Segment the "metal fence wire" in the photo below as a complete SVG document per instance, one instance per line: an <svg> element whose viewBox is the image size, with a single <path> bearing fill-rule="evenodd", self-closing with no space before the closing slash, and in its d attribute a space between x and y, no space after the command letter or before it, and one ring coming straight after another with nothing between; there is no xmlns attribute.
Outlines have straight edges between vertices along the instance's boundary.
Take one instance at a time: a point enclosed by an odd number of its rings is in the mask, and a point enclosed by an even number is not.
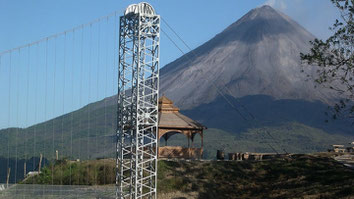
<svg viewBox="0 0 354 199"><path fill-rule="evenodd" d="M0 184L0 199L20 199L24 198L33 199L41 199L45 198L56 199L72 199L76 198L95 199L111 199L115 198L115 185L98 186L64 185L50 185L28 184L11 184L7 188L5 184Z"/></svg>

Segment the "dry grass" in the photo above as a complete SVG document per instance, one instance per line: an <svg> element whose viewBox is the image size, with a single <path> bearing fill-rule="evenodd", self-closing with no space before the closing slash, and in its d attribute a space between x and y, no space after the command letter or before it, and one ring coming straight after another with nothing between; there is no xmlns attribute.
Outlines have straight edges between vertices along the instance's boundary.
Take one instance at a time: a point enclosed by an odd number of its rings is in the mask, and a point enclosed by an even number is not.
<svg viewBox="0 0 354 199"><path fill-rule="evenodd" d="M305 155L299 155L299 156L287 159L280 159L269 161L258 162L212 161L205 162L167 161L160 162L159 179L158 189L163 198L196 198L200 199L217 198L349 198L354 197L354 171L347 168L330 158ZM181 191L185 195L179 195Z"/></svg>
<svg viewBox="0 0 354 199"><path fill-rule="evenodd" d="M160 160L158 166L158 198L165 199L184 199L251 198L354 198L354 171L345 167L331 158L332 154L317 154L313 155L297 155L290 158L281 158L262 162L250 161L241 162L231 161L174 161ZM55 184L69 184L92 185L113 184L115 175L114 171L115 163L113 160L94 160L75 163L64 161L58 162L53 166L55 175L52 176L51 166L44 169L41 175L31 179L27 179L24 183ZM71 166L71 176L70 173L70 164Z"/></svg>

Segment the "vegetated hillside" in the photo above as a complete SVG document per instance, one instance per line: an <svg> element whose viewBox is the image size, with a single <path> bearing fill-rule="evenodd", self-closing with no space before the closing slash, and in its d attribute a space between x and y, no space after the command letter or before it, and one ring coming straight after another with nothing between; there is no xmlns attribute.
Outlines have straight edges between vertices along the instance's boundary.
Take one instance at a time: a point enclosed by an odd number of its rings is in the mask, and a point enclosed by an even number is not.
<svg viewBox="0 0 354 199"><path fill-rule="evenodd" d="M116 141L114 120L115 106L106 107L106 115L101 108L92 111L95 104L91 104L78 111L54 119L41 124L36 125L26 129L6 129L0 131L0 157L10 157L19 159L37 157L41 152L46 159L53 160L55 157L55 151L59 150L59 157L66 157L73 160L78 159L85 160L106 157L115 157L115 143ZM279 153L283 153L284 149L290 153L304 153L325 151L329 148L331 144L337 144L346 143L350 140L354 139L354 136L335 134L330 134L320 129L311 127L297 122L288 122L279 120L276 126L273 122L251 125L247 128L240 128L237 134L230 132L226 125L224 129L211 128L207 129L204 134L204 159L214 159L216 156L216 150L223 149L227 152L274 152L271 147L275 148ZM169 139L168 145L172 145L187 146L186 138L182 135L175 135ZM196 148L200 146L200 137L196 136L194 143ZM92 112L90 114L91 123L88 127L87 116L89 108ZM108 117L110 121L106 120L106 124L101 120ZM215 124L224 118L216 118ZM10 138L9 149L7 141L10 134ZM223 121L231 124L236 121ZM163 138L160 145L164 145ZM71 119L73 124L71 130ZM209 112L213 112L212 107ZM49 132L44 130L49 128Z"/></svg>
<svg viewBox="0 0 354 199"><path fill-rule="evenodd" d="M312 123L313 117L322 117L322 112L316 112L316 105L305 102L301 105L299 101L283 100L276 102L265 96L260 101L269 104L264 108L259 107L258 112L254 117L263 119L243 120L238 113L234 112L224 100L220 99L212 104L206 105L198 111L184 111L184 113L210 127L205 131L204 148L204 159L215 159L216 150L223 149L227 152L274 152L271 147L275 148L281 154L284 148L288 153L304 153L326 151L333 144L339 144L346 143L350 140L354 140L354 136L337 134L333 131L329 133L320 129L332 125L317 123L318 128L313 128L316 124ZM115 152L116 106L112 105L104 107L101 102L90 104L79 110L31 127L24 129L13 128L0 130L0 157L10 157L19 159L37 157L42 153L44 157L50 160L55 159L55 151L59 150L59 157L67 157L73 160L78 159L85 160L106 157L114 157ZM182 135L176 135L170 138L168 145L174 145L187 146L186 138ZM241 102L256 102L261 97L247 97ZM195 146L200 146L200 138L196 135ZM312 112L306 117L301 117L304 111ZM254 107L249 110L253 112L258 108ZM223 116L218 117L218 112L222 112ZM270 114L274 120L267 119ZM237 128L232 127L237 123ZM292 102L295 106L289 106ZM161 145L164 145L163 138Z"/></svg>
<svg viewBox="0 0 354 199"><path fill-rule="evenodd" d="M37 157L41 154L48 159L55 159L55 150L59 150L59 157L68 157L74 159L94 159L98 157L114 157L116 138L115 134L116 130L116 106L107 104L106 108L101 106L104 102L102 101L90 104L78 110L53 119L24 129L14 128L0 130L0 157L28 158Z"/></svg>
<svg viewBox="0 0 354 199"><path fill-rule="evenodd" d="M261 95L248 96L237 99L226 94L226 100L220 96L210 103L201 105L192 109L181 111L185 114L210 128L216 128L236 134L246 131L250 128L260 128L264 126L276 126L291 122L295 122L319 129L321 129L331 134L345 134L353 136L353 126L346 121L337 120L333 121L329 117L325 115L328 106L319 101L310 102L305 100L281 99L275 99L269 96Z"/></svg>
<svg viewBox="0 0 354 199"><path fill-rule="evenodd" d="M159 198L176 198L180 197L191 198L262 198L304 198L308 197L317 198L343 198L354 196L354 171L347 168L330 158L313 155L298 155L282 159L277 159L270 161L261 161L261 162L249 161L240 162L232 161L159 161L158 166L158 188ZM113 160L93 160L89 161L72 163L72 169L70 170L70 163L66 161L59 162L52 168L56 171L51 173L51 167L46 168L43 173L38 176L26 179L24 183L57 184L68 183L72 185L81 184L98 185L114 183L113 173L115 164Z"/></svg>
<svg viewBox="0 0 354 199"><path fill-rule="evenodd" d="M331 145L335 143L348 143L348 137L339 135L331 135L321 130L297 123L285 123L278 126L266 126L259 128L251 128L239 134L234 134L218 129L209 129L204 132L204 147L203 158L208 159L216 159L216 150L224 150L225 154L239 152L257 152L280 153L309 153L313 152L326 151L331 148ZM178 136L172 137L167 141L169 146L187 146L186 138L182 135ZM196 135L194 143L196 147L200 147L200 137ZM161 140L161 145L164 146L164 141Z"/></svg>

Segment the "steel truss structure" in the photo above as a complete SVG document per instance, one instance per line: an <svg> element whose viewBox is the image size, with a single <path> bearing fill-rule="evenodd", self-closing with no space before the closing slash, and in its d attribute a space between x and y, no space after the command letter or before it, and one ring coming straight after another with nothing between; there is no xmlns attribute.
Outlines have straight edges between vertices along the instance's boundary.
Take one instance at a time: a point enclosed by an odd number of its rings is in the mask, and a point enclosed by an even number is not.
<svg viewBox="0 0 354 199"><path fill-rule="evenodd" d="M154 10L148 3L131 4L126 10L124 16L120 16L119 53L118 94L118 104L117 149L116 198L156 198L157 174L157 149L158 115L159 66L159 49L160 27L160 16L155 14Z"/></svg>

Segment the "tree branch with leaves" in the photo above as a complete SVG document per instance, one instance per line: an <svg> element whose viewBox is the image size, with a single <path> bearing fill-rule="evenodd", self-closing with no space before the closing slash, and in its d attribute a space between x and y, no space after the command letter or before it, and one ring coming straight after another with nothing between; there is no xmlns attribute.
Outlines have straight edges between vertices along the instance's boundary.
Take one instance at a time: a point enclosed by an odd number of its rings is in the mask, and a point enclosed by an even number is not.
<svg viewBox="0 0 354 199"><path fill-rule="evenodd" d="M335 33L325 41L318 39L311 41L312 48L310 50L307 54L300 53L303 66L316 66L317 69L313 79L316 83L321 85L334 91L338 94L338 101L332 106L331 113L333 119L342 118L349 118L354 124L354 45L354 22L353 18L354 12L354 0L331 0L334 5L340 10L340 19L336 19L335 23L329 28Z"/></svg>

